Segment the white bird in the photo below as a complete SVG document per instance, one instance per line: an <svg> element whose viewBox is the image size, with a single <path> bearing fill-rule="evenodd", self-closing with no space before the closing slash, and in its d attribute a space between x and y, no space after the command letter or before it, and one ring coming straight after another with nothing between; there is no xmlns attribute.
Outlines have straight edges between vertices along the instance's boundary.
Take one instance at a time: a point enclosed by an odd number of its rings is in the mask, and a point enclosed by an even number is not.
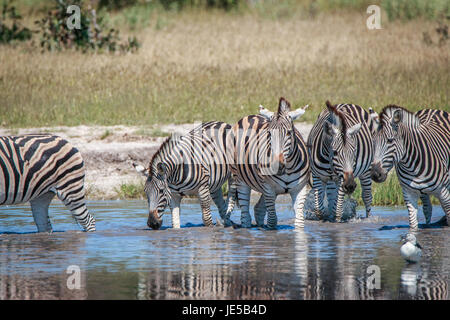
<svg viewBox="0 0 450 320"><path fill-rule="evenodd" d="M401 254L407 262L411 263L415 263L419 261L421 259L422 253L422 246L417 242L416 237L412 234L408 233L406 236L402 236L403 244L400 249Z"/></svg>

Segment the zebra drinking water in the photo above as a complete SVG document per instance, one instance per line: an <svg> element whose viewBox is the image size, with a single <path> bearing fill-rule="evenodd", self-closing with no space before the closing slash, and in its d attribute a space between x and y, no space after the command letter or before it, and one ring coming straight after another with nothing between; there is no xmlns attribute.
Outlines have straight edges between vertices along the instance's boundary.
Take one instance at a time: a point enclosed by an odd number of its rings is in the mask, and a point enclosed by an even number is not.
<svg viewBox="0 0 450 320"><path fill-rule="evenodd" d="M226 159L226 133L231 129L230 125L222 122L212 121L203 124L195 128L185 136L171 136L163 143L153 156L148 167L133 164L138 172L146 176L145 190L148 199L149 213L147 224L153 229L159 229L162 224L162 216L167 206L171 208L173 228L180 228L180 204L183 196L188 195L198 194L200 200L203 221L206 226L213 226L210 210L210 194L218 209L221 217L227 226L230 222L225 217L227 210L227 205L223 199L222 186L228 179L229 187L229 209L232 210L234 203L230 198L235 195L234 186Z"/></svg>
<svg viewBox="0 0 450 320"><path fill-rule="evenodd" d="M357 105L351 104L343 104L333 105L328 101L326 101L327 110L321 112L308 137L307 143L310 153L312 178L315 200L315 211L318 218L322 220L324 211L323 198L326 189L330 212L335 213L335 220L340 222L342 217L343 209L344 195L353 193L356 187L355 177L358 177L361 183L362 196L366 209L366 217L370 216L372 199L371 186L371 174L370 167L373 156L372 134L375 126L375 122L366 110Z"/></svg>
<svg viewBox="0 0 450 320"><path fill-rule="evenodd" d="M251 190L259 191L262 195L255 207L255 219L258 226L263 226L266 209L268 214L267 227L274 230L277 225L277 218L275 208L275 201L278 194L290 193L295 213L295 227L304 228L303 206L309 189L309 164L306 146L301 135L292 123L304 113L307 106L291 111L289 102L283 98L279 99L278 112L274 113L260 106L260 115L251 115L239 120L227 137L228 145L228 158L237 188L237 195L241 210L241 222L243 227L251 227L251 217L249 213L249 206Z"/></svg>
<svg viewBox="0 0 450 320"><path fill-rule="evenodd" d="M441 110L426 109L413 113L404 108L394 105L387 105L379 115L379 126L374 138L375 152L372 168L372 179L376 182L384 182L389 171L395 166L398 179L402 188L404 199L409 215L409 224L411 229L418 229L417 213L419 196L422 200L427 224L431 222L432 206L429 198L432 194L439 199L446 216L442 221L450 225L450 116L448 112Z"/></svg>
<svg viewBox="0 0 450 320"><path fill-rule="evenodd" d="M95 231L95 219L89 212L85 205L85 194L84 181L85 173L83 160L80 152L67 141L60 137L48 134L31 134L16 136L0 136L0 205L9 205L30 202L33 216L39 232L52 232L52 226L48 214L48 208L55 194L62 201L85 231Z"/></svg>

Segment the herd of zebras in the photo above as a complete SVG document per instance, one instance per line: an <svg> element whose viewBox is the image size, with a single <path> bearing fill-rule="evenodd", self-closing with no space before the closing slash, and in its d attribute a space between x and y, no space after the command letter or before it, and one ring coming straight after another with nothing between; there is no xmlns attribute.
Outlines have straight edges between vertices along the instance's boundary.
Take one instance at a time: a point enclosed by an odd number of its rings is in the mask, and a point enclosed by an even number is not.
<svg viewBox="0 0 450 320"><path fill-rule="evenodd" d="M328 101L313 127L306 143L292 122L305 113L307 106L292 111L287 99L280 98L277 112L272 112L260 106L259 115L252 115L242 118L234 126L218 121L204 123L183 136L172 135L160 146L147 167L135 164L136 170L147 177L145 188L149 204L148 226L156 230L162 226L162 215L168 206L171 211L173 228L180 228L180 203L183 195L199 195L203 221L206 226L213 226L210 208L211 198L217 206L223 226L233 225L230 216L236 204L241 208L241 227L251 227L250 196L252 189L261 195L253 210L257 226L263 227L267 213L267 229L275 229L277 225L275 202L278 195L289 193L295 214L295 228L304 228L304 202L310 190L314 190L315 213L319 219L323 219L325 193L336 223L342 220L344 195L353 193L356 187L355 178L359 178L367 217L371 214L372 193L371 182L384 182L389 171L395 167L409 215L410 229L417 229L418 198L422 201L426 223L431 223L431 194L439 199L446 216L439 222L450 225L450 115L447 111L427 109L414 113L395 105L387 105L379 115L371 109L367 111L358 105L350 104L333 105ZM50 134L0 136L0 205L30 202L33 216L39 232L51 232L52 228L48 214L48 206L56 193L85 231L95 231L95 220L85 206L84 167L80 152L64 139ZM224 201L221 187L228 181L228 200Z"/></svg>

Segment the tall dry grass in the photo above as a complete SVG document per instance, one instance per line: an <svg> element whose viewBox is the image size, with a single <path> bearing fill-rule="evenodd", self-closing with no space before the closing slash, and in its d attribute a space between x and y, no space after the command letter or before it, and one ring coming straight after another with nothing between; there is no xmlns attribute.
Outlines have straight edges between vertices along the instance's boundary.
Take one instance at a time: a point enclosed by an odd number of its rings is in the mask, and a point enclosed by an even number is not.
<svg viewBox="0 0 450 320"><path fill-rule="evenodd" d="M310 108L302 119L313 122L328 98L332 103L347 102L380 110L386 104L395 103L414 110L429 107L450 110L448 87L450 82L449 46L428 46L422 40L422 31L433 31L435 23L430 21L390 22L382 18L383 30L367 30L365 13L331 14L319 14L313 18L287 17L283 19L267 19L251 12L236 14L187 10L176 14L162 14L138 35L143 45L137 54L119 55L88 55L75 52L49 53L36 53L25 46L13 47L0 47L0 101L1 125L11 127L92 124L129 124L180 123L210 120L220 120L232 123L245 115L255 113L260 103L274 110L279 96L284 96L295 105L310 104Z"/></svg>

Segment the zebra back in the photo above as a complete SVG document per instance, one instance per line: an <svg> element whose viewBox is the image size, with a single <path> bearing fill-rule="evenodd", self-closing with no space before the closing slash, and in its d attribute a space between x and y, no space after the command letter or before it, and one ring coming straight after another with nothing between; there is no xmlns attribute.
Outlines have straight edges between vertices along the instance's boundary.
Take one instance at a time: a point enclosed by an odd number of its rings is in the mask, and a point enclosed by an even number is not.
<svg viewBox="0 0 450 320"><path fill-rule="evenodd" d="M29 134L31 135L11 136L4 136L0 137L0 204L4 205L27 202L47 192L53 188L57 191L70 189L70 185L78 187L83 184L85 173L83 160L79 151L63 138L48 134Z"/></svg>

